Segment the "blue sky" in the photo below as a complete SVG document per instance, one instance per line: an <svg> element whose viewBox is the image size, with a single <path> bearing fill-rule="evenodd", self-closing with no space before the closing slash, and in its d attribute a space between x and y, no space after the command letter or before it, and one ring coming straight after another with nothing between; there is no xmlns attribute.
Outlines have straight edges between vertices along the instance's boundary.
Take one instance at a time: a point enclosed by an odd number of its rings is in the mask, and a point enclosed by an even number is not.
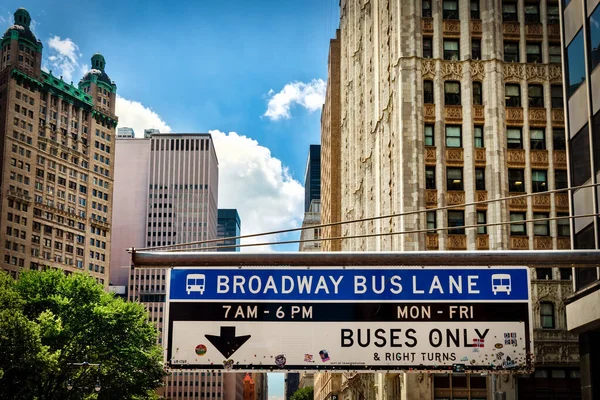
<svg viewBox="0 0 600 400"><path fill-rule="evenodd" d="M44 46L44 67L76 84L89 66L91 55L99 51L105 56L107 73L117 84L119 97L116 110L122 124L133 126L139 135L144 127L157 127L163 131L184 132L212 132L220 163L219 207L238 207L242 220L242 233L252 233L298 226L302 219L304 171L309 144L320 142L320 113L326 77L329 39L333 37L339 21L338 0L204 0L175 2L157 1L135 2L112 0L100 2L72 0L56 2L21 0L4 0L0 6L0 29L5 30L12 22L12 15L19 6L28 9L34 22L33 30ZM263 250L297 250L297 245L259 248ZM269 385L282 393L282 374L277 374L278 379ZM294 238L299 235L282 235L281 240ZM245 243L259 242L255 238Z"/></svg>

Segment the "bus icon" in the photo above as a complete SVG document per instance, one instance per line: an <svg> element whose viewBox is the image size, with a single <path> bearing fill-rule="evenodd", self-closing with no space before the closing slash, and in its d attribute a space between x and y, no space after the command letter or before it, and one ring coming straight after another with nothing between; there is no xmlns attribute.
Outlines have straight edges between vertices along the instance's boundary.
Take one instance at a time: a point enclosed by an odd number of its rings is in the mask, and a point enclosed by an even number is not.
<svg viewBox="0 0 600 400"><path fill-rule="evenodd" d="M205 289L205 274L188 274L186 278L186 290L189 296L191 292L198 292L202 295Z"/></svg>
<svg viewBox="0 0 600 400"><path fill-rule="evenodd" d="M492 286L493 294L495 295L499 292L504 292L510 295L511 289L511 278L510 274L492 274Z"/></svg>

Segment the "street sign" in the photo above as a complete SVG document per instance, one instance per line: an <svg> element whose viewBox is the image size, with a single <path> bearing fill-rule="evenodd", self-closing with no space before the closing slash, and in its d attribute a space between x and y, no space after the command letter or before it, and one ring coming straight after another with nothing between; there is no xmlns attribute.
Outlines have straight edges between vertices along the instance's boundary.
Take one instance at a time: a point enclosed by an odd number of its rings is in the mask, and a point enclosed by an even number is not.
<svg viewBox="0 0 600 400"><path fill-rule="evenodd" d="M421 267L315 268L207 267L207 268L171 268L167 292L167 361L170 366L179 368L241 370L337 370L344 371L403 370L477 371L490 370L530 371L532 364L532 336L529 269L525 267L471 267L467 268Z"/></svg>

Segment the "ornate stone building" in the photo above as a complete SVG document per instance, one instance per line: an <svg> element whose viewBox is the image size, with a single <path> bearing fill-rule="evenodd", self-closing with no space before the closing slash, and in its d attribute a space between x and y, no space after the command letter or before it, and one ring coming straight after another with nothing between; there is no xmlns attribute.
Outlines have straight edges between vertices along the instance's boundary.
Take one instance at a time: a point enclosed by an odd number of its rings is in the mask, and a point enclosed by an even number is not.
<svg viewBox="0 0 600 400"><path fill-rule="evenodd" d="M25 9L19 8L14 15L14 25L8 28L0 42L0 160L1 182L0 207L1 229L0 233L2 269L16 277L22 269L36 269L55 268L70 272L83 271L91 274L101 283L108 285L113 185L114 142L117 119L115 115L116 85L105 72L105 58L98 53L93 56L91 62L92 68L81 80L77 86L42 70L42 44L30 29L31 17Z"/></svg>
<svg viewBox="0 0 600 400"><path fill-rule="evenodd" d="M341 250L362 251L554 249L571 249L569 219L555 219L569 214L568 194L543 192L568 187L563 100L559 14L559 3L550 1L450 0L342 0L340 4L340 122L341 220L349 220L411 212L403 216L342 225L342 236L404 232L403 234L343 240ZM566 331L564 299L573 292L570 269L551 265L532 271L533 318L536 372L529 376L508 375L498 380L498 390L505 391L508 399L549 398L579 398L578 339ZM342 380L343 398L377 398L386 399L491 398L491 378L482 376L410 374L402 376L369 375L345 375ZM456 205L451 209L423 212L416 211ZM328 89L326 105L336 97ZM323 199L331 195L323 184ZM532 197L515 197L529 193L541 193ZM323 162L323 170L336 168ZM332 222L323 212L323 223ZM485 201L509 197L504 201ZM512 220L512 225L497 224Z"/></svg>

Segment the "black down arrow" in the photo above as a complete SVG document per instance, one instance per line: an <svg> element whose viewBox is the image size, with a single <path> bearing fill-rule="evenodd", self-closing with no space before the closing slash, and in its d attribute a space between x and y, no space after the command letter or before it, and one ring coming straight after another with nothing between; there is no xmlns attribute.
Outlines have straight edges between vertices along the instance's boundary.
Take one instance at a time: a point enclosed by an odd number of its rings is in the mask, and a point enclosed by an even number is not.
<svg viewBox="0 0 600 400"><path fill-rule="evenodd" d="M220 327L220 335L204 335L217 349L225 358L231 357L246 341L250 339L251 335L237 336L235 334L236 327Z"/></svg>

